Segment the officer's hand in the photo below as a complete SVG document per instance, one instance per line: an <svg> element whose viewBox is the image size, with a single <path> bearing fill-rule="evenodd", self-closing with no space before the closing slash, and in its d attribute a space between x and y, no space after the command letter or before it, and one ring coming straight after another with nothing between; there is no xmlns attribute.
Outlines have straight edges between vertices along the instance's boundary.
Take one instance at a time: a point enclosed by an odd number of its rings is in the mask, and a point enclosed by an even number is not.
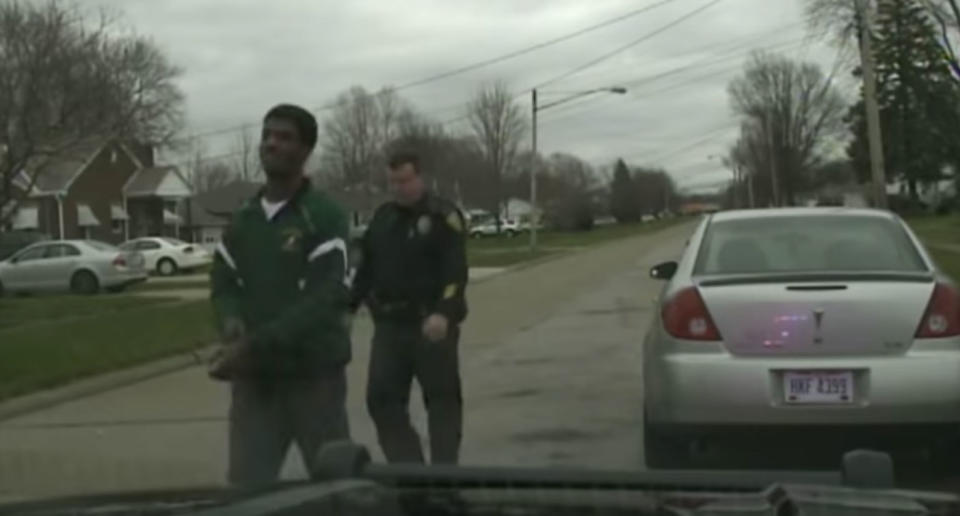
<svg viewBox="0 0 960 516"><path fill-rule="evenodd" d="M446 338L448 331L448 320L444 315L435 313L427 317L423 324L422 329L424 335L429 341L437 342Z"/></svg>

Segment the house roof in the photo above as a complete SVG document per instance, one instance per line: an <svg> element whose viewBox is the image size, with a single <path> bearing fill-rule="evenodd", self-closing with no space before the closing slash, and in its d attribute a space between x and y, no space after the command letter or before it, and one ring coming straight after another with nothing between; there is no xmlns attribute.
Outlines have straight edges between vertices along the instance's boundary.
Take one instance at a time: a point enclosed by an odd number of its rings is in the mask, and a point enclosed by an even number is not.
<svg viewBox="0 0 960 516"><path fill-rule="evenodd" d="M30 193L34 195L41 195L65 192L96 156L110 142L99 138L90 138L52 156L38 156L30 160L26 167L15 179L15 183L19 188L27 190L33 178L36 178ZM141 167L139 159L124 144L118 144L119 149L127 153L137 168Z"/></svg>
<svg viewBox="0 0 960 516"><path fill-rule="evenodd" d="M157 167L140 168L128 181L123 188L125 194L130 197L150 196L185 197L189 196L191 192L189 184L183 177L175 166L161 166Z"/></svg>
<svg viewBox="0 0 960 516"><path fill-rule="evenodd" d="M194 227L222 227L227 225L231 214L241 207L243 202L253 197L263 184L238 180L223 186L196 195L180 206L178 212L184 223Z"/></svg>
<svg viewBox="0 0 960 516"><path fill-rule="evenodd" d="M213 189L196 195L194 198L204 210L212 214L222 216L228 216L238 209L244 201L254 197L263 184L240 180L236 180L222 187Z"/></svg>
<svg viewBox="0 0 960 516"><path fill-rule="evenodd" d="M27 165L26 170L20 177L18 186L25 188L30 184L31 179L35 177L33 192L42 194L62 192L67 190L69 186L103 147L105 143L98 140L91 140L79 144L55 156L43 156L35 158Z"/></svg>

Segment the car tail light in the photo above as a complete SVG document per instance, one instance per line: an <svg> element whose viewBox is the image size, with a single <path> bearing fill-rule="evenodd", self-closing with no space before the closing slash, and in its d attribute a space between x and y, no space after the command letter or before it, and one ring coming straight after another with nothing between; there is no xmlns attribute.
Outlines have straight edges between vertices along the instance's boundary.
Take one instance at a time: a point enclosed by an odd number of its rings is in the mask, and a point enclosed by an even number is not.
<svg viewBox="0 0 960 516"><path fill-rule="evenodd" d="M663 306L661 312L662 319L667 333L676 338L692 340L713 341L721 340L721 337L696 287L689 287L674 294Z"/></svg>
<svg viewBox="0 0 960 516"><path fill-rule="evenodd" d="M118 257L115 257L112 263L114 267L125 267L127 266L127 262L124 256L120 255L116 256Z"/></svg>
<svg viewBox="0 0 960 516"><path fill-rule="evenodd" d="M955 286L938 282L935 287L929 303L916 333L916 338L940 338L960 335L960 293Z"/></svg>

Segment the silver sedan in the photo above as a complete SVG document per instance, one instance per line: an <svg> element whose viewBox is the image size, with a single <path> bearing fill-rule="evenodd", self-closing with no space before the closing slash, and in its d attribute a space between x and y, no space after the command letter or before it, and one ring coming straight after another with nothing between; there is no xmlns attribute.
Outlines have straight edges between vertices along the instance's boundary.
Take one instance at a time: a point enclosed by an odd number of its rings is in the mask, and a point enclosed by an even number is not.
<svg viewBox="0 0 960 516"><path fill-rule="evenodd" d="M132 284L144 281L147 277L144 258L140 253L123 251L112 245L92 240L63 240L37 243L27 247L0 263L0 293L45 292L70 291L83 294L92 294L101 290L118 291Z"/></svg>
<svg viewBox="0 0 960 516"><path fill-rule="evenodd" d="M645 440L649 467L669 467L686 462L690 443L720 432L760 433L776 429L799 430L832 427L844 432L866 432L870 428L933 432L930 443L955 445L960 425L960 290L938 270L918 239L898 216L883 211L836 208L798 208L721 212L704 218L678 260L654 266L651 276L667 281L659 299L659 311L644 342Z"/></svg>

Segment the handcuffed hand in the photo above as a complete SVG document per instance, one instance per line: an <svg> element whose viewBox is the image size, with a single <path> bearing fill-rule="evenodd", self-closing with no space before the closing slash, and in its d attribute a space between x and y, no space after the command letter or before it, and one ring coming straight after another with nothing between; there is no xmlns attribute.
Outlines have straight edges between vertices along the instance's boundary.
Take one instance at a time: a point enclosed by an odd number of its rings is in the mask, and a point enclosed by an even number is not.
<svg viewBox="0 0 960 516"><path fill-rule="evenodd" d="M429 340L433 342L438 342L446 338L449 324L447 319L443 314L434 313L426 318L422 326L423 335Z"/></svg>

